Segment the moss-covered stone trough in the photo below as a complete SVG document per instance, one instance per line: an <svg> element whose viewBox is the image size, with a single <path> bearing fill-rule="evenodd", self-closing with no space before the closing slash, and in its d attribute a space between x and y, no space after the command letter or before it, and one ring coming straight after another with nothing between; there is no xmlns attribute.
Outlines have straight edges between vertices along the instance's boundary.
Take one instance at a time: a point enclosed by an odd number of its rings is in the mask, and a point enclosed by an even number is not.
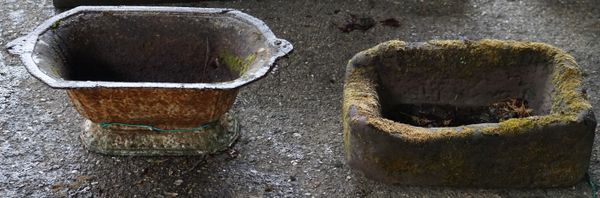
<svg viewBox="0 0 600 198"><path fill-rule="evenodd" d="M421 43L407 43L395 40L383 43L357 54L348 64L344 89L343 118L345 154L349 165L370 178L390 183L413 185L434 185L468 187L555 187L572 185L581 180L587 171L593 143L596 122L585 92L581 87L582 73L572 57L559 49L542 43L492 40L470 41L432 41ZM450 124L464 115L445 120L445 126L418 126L397 117L408 113L401 107L426 105L454 109L459 112L484 107L507 98L519 98L528 102L527 116L504 119L500 121L474 121Z"/></svg>

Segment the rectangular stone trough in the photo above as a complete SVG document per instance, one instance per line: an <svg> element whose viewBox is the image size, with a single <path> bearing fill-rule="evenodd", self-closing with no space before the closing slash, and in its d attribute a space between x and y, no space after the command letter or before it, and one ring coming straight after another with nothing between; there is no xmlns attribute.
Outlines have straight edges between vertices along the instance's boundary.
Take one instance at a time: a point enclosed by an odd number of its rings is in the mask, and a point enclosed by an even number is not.
<svg viewBox="0 0 600 198"><path fill-rule="evenodd" d="M542 43L490 40L475 41L431 41L423 43L407 43L400 41L390 41L359 53L348 64L344 89L343 118L345 151L348 164L370 178L390 183L413 185L433 185L467 187L553 187L573 185L582 179L588 168L592 147L596 122L585 92L581 87L582 73L572 57L559 49ZM482 111L492 110L489 105L508 98L519 98L528 103L527 116L498 120L483 118L478 120L468 119L476 108ZM427 119L407 120L406 116L413 107L432 110L451 109L455 116L443 121L444 125L429 125L417 122Z"/></svg>

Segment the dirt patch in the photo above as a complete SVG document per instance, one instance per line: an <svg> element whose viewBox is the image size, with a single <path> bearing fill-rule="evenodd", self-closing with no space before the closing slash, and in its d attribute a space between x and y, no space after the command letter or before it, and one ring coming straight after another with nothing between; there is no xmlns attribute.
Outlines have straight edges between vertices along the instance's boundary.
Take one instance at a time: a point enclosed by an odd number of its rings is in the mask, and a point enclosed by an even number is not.
<svg viewBox="0 0 600 198"><path fill-rule="evenodd" d="M360 30L364 32L370 29L376 25L376 21L373 18L365 16L359 16L352 14L350 16L342 26L338 27L339 30L345 33L347 33L351 32L355 30Z"/></svg>
<svg viewBox="0 0 600 198"><path fill-rule="evenodd" d="M400 25L401 25L399 21L394 18L390 18L386 19L379 22L384 26L394 27L395 28L400 27Z"/></svg>

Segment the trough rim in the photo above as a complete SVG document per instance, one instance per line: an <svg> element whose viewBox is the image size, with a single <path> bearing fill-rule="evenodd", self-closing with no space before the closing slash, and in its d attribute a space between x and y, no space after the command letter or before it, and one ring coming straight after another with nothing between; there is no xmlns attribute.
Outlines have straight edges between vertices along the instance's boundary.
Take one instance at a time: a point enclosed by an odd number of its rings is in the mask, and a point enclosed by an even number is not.
<svg viewBox="0 0 600 198"><path fill-rule="evenodd" d="M293 45L286 40L277 38L265 23L261 20L238 10L226 8L206 8L184 7L146 6L79 6L47 19L41 24L26 36L19 38L7 45L12 50L10 52L20 56L29 73L52 88L65 89L90 88L155 88L178 89L234 89L249 84L266 76L277 59L286 55L293 50ZM266 60L256 60L251 64L259 64L258 69L245 73L234 80L225 82L207 83L137 82L84 81L67 80L54 78L44 73L37 65L33 57L34 50L40 36L53 27L55 23L73 16L85 12L152 12L214 14L221 15L239 20L257 28L268 44L270 58Z"/></svg>
<svg viewBox="0 0 600 198"><path fill-rule="evenodd" d="M392 40L381 43L369 49L359 52L348 62L344 86L342 121L344 126L344 141L347 148L350 130L352 126L370 127L382 133L411 142L420 142L459 138L467 138L480 135L513 136L529 132L532 129L555 124L591 124L596 125L594 113L582 87L583 73L571 55L553 46L539 42L518 41L512 40L483 39L478 41L460 40L432 40L424 42L406 42L399 40ZM430 128L420 127L398 122L385 118L381 115L379 97L376 89L377 83L373 77L377 75L373 70L376 66L372 62L377 58L387 53L397 53L410 49L417 49L425 47L443 48L454 47L467 47L471 45L487 45L489 44L507 47L534 47L550 57L549 66L553 68L550 78L552 84L558 91L552 93L552 106L549 114L538 116L531 116L523 118L514 118L496 123L480 123L451 127L434 127ZM361 84L365 90L357 94L352 94ZM351 75L355 76L354 81L348 81Z"/></svg>

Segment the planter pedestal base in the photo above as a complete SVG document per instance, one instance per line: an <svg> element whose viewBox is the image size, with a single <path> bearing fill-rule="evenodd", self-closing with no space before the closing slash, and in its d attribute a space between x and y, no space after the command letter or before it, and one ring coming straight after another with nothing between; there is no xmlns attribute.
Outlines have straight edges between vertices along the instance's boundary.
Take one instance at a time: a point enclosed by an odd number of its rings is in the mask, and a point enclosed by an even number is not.
<svg viewBox="0 0 600 198"><path fill-rule="evenodd" d="M202 155L209 154L224 150L230 147L239 136L239 126L237 122L231 114L227 113L218 121L206 128L197 131L189 132L158 132L150 129L115 126L106 127L88 120L84 124L81 139L84 146L90 151L102 154L111 155L144 156L172 156L195 155Z"/></svg>

